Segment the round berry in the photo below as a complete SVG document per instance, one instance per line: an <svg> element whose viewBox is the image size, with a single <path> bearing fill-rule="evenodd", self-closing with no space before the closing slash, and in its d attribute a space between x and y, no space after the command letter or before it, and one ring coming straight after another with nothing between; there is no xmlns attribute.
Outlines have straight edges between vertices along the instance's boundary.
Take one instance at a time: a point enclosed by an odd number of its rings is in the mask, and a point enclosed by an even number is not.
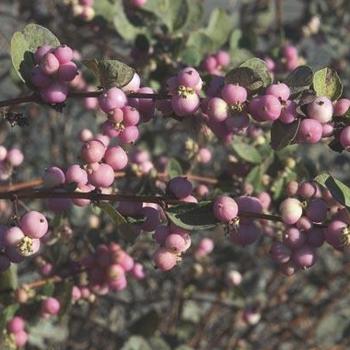
<svg viewBox="0 0 350 350"><path fill-rule="evenodd" d="M31 237L29 238L37 239L42 237L47 233L48 229L48 223L45 216L41 213L37 211L31 211L27 213L26 213L20 220L19 226L25 234L25 235Z"/></svg>

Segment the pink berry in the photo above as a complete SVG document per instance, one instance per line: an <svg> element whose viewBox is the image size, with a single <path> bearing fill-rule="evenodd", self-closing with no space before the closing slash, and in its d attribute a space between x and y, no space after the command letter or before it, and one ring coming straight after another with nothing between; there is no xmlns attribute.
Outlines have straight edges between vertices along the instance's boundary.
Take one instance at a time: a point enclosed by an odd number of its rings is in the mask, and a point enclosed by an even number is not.
<svg viewBox="0 0 350 350"><path fill-rule="evenodd" d="M217 70L218 66L218 62L216 58L217 57L211 56L207 56L209 57L206 57L202 65L203 65L203 69L207 71L210 74L214 74Z"/></svg>
<svg viewBox="0 0 350 350"><path fill-rule="evenodd" d="M296 223L300 218L302 216L303 210L302 206L300 201L294 198L287 198L281 203L280 207L280 211L283 222L288 225L292 225Z"/></svg>
<svg viewBox="0 0 350 350"><path fill-rule="evenodd" d="M168 250L169 249L164 248L159 248L154 254L153 259L155 266L161 270L162 271L167 271L171 270L175 266L177 262L177 256Z"/></svg>
<svg viewBox="0 0 350 350"><path fill-rule="evenodd" d="M92 139L93 138L93 134L91 130L87 129L84 129L80 131L79 136L79 140L82 142L86 142Z"/></svg>
<svg viewBox="0 0 350 350"><path fill-rule="evenodd" d="M17 245L25 236L23 232L19 227L15 226L10 228L9 228L4 232L3 237L3 242L5 246L9 246L13 247Z"/></svg>
<svg viewBox="0 0 350 350"><path fill-rule="evenodd" d="M229 104L230 105L242 104L243 103L247 100L247 90L243 87L238 85L230 84L226 84L223 88L221 92L221 95L225 102Z"/></svg>
<svg viewBox="0 0 350 350"><path fill-rule="evenodd" d="M209 254L213 251L214 247L214 243L212 239L208 238L203 238L199 243L199 244L198 248L200 249L207 254Z"/></svg>
<svg viewBox="0 0 350 350"><path fill-rule="evenodd" d="M341 116L345 115L348 111L350 107L350 99L345 98L341 98L343 99L340 99L334 103L334 116L340 117Z"/></svg>
<svg viewBox="0 0 350 350"><path fill-rule="evenodd" d="M331 245L337 249L341 249L350 245L350 231L348 225L344 221L338 220L333 220L328 226L324 233L325 235L325 240Z"/></svg>
<svg viewBox="0 0 350 350"><path fill-rule="evenodd" d="M42 59L40 62L40 68L44 74L51 75L55 74L58 71L60 64L56 57L53 53L49 52L42 58Z"/></svg>
<svg viewBox="0 0 350 350"><path fill-rule="evenodd" d="M45 172L43 178L44 186L48 188L51 188L59 186L65 183L65 176L63 171L58 167L53 166L45 170Z"/></svg>
<svg viewBox="0 0 350 350"><path fill-rule="evenodd" d="M88 176L86 171L85 170L81 168L81 166L77 164L72 164L66 171L66 183L75 183L78 185L83 185L87 184L88 180Z"/></svg>
<svg viewBox="0 0 350 350"><path fill-rule="evenodd" d="M7 152L6 159L13 167L17 167L23 163L24 157L23 153L18 149L16 148L12 148Z"/></svg>
<svg viewBox="0 0 350 350"><path fill-rule="evenodd" d="M284 244L293 249L300 247L305 243L306 238L304 234L300 230L295 227L288 227L284 234L283 241Z"/></svg>
<svg viewBox="0 0 350 350"><path fill-rule="evenodd" d="M212 97L208 102L207 109L207 113L214 121L219 122L223 121L227 118L229 114L228 105L223 99L216 97Z"/></svg>
<svg viewBox="0 0 350 350"><path fill-rule="evenodd" d="M60 309L60 303L57 299L53 297L49 297L49 298L43 300L41 305L41 309L42 313L50 315L56 315L59 313Z"/></svg>
<svg viewBox="0 0 350 350"><path fill-rule="evenodd" d="M310 267L313 266L316 261L316 254L314 249L306 245L305 245L292 252L294 253L292 255L292 260L295 264L301 268L305 269Z"/></svg>
<svg viewBox="0 0 350 350"><path fill-rule="evenodd" d="M287 100L281 111L281 114L279 120L284 123L287 124L289 124L295 121L298 115L297 112L297 104L293 101Z"/></svg>
<svg viewBox="0 0 350 350"><path fill-rule="evenodd" d="M75 192L84 193L88 193L94 190L94 186L91 185L79 184L75 191ZM90 204L91 202L91 200L90 199L78 198L72 198L72 202L76 205L80 207L84 207Z"/></svg>
<svg viewBox="0 0 350 350"><path fill-rule="evenodd" d="M56 57L60 64L61 65L68 63L73 59L73 51L69 46L65 45L61 45L54 50L53 53Z"/></svg>
<svg viewBox="0 0 350 350"><path fill-rule="evenodd" d="M114 172L113 168L109 165L105 163L101 163L96 170L92 171L88 176L89 183L96 187L101 187L105 188L109 187L113 184L115 175Z"/></svg>
<svg viewBox="0 0 350 350"><path fill-rule="evenodd" d="M184 239L181 235L174 233L172 233L166 237L165 243L165 247L170 251L176 254L183 252L184 249L186 245L186 243Z"/></svg>
<svg viewBox="0 0 350 350"><path fill-rule="evenodd" d="M227 273L226 278L226 282L227 282L229 286L233 286L235 287L240 285L242 281L243 278L240 272L235 270L231 270Z"/></svg>
<svg viewBox="0 0 350 350"><path fill-rule="evenodd" d="M341 130L341 132L339 138L339 140L341 144L344 148L344 149L348 150L350 147L350 126L348 126Z"/></svg>
<svg viewBox="0 0 350 350"><path fill-rule="evenodd" d="M259 110L258 113L259 117L264 121L273 121L279 118L282 110L282 106L278 98L272 95L264 95L259 98L258 103Z"/></svg>
<svg viewBox="0 0 350 350"><path fill-rule="evenodd" d="M51 51L52 51L52 47L48 45L44 45L39 47L38 47L34 54L34 59L37 64L39 64L41 60L42 60L45 55Z"/></svg>
<svg viewBox="0 0 350 350"><path fill-rule="evenodd" d="M291 182L288 182L286 190L287 191L287 195L289 196L293 196L297 194L299 186L298 182L294 181L289 181Z"/></svg>
<svg viewBox="0 0 350 350"><path fill-rule="evenodd" d="M298 51L296 47L291 45L286 45L283 49L283 56L290 59L298 57Z"/></svg>
<svg viewBox="0 0 350 350"><path fill-rule="evenodd" d="M175 177L169 181L167 188L175 197L180 199L189 196L192 192L193 187L192 186L191 182L185 177Z"/></svg>
<svg viewBox="0 0 350 350"><path fill-rule="evenodd" d="M127 166L128 162L128 157L124 149L119 146L115 146L115 147L108 148L104 156L104 161L114 169L112 170L118 171L123 169Z"/></svg>
<svg viewBox="0 0 350 350"><path fill-rule="evenodd" d="M100 108L106 113L110 113L113 109L117 108L121 108L127 105L127 98L125 94L122 90L115 87L113 87L103 92L98 98Z"/></svg>
<svg viewBox="0 0 350 350"><path fill-rule="evenodd" d="M276 83L278 84L273 84L268 87L266 91L266 94L275 96L276 97L281 101L287 101L290 95L290 90L288 86L286 84L282 83Z"/></svg>
<svg viewBox="0 0 350 350"><path fill-rule="evenodd" d="M15 334L15 343L17 347L24 347L28 340L28 333L23 330L16 333Z"/></svg>
<svg viewBox="0 0 350 350"><path fill-rule="evenodd" d="M314 101L307 106L307 114L309 118L316 120L322 124L330 122L332 120L333 112L333 106L332 102L329 98L325 97L317 97Z"/></svg>
<svg viewBox="0 0 350 350"><path fill-rule="evenodd" d="M314 119L307 118L302 120L298 131L298 138L299 142L303 142L307 143L314 144L320 141L322 136L322 127L321 123Z"/></svg>
<svg viewBox="0 0 350 350"><path fill-rule="evenodd" d="M140 114L136 108L130 106L126 106L122 108L123 114L123 121L125 126L133 126L138 124L140 120Z"/></svg>
<svg viewBox="0 0 350 350"><path fill-rule="evenodd" d="M58 80L65 82L73 80L78 73L78 69L75 63L73 62L67 62L69 63L61 64L60 66L57 74Z"/></svg>
<svg viewBox="0 0 350 350"><path fill-rule="evenodd" d="M0 145L0 162L2 162L6 159L7 153L8 152L6 148L4 146Z"/></svg>
<svg viewBox="0 0 350 350"><path fill-rule="evenodd" d="M217 219L222 222L228 222L236 218L238 213L238 206L235 200L230 197L226 196L220 196L216 198L214 202L213 207L214 214Z"/></svg>
<svg viewBox="0 0 350 350"><path fill-rule="evenodd" d="M58 82L54 82L51 84L46 88L40 91L40 95L43 101L47 103L52 104L62 103L66 100L68 93L68 88L66 84Z"/></svg>
<svg viewBox="0 0 350 350"><path fill-rule="evenodd" d="M105 146L101 141L93 139L85 143L82 147L81 152L81 156L84 161L88 163L94 163L99 162L103 159L105 152L106 147Z"/></svg>
<svg viewBox="0 0 350 350"><path fill-rule="evenodd" d="M44 215L41 213L37 211L31 211L27 213L20 219L20 223L19 225L22 230L25 234L31 238L33 238L37 239L42 237L47 233L48 229L48 223Z"/></svg>
<svg viewBox="0 0 350 350"><path fill-rule="evenodd" d="M223 67L225 67L229 65L230 61L230 54L226 51L221 50L217 52L215 56L218 64L219 65Z"/></svg>
<svg viewBox="0 0 350 350"><path fill-rule="evenodd" d="M194 114L198 109L200 105L200 101L199 96L195 93L189 93L185 96L174 95L171 100L172 107L176 115L181 116L188 116Z"/></svg>
<svg viewBox="0 0 350 350"><path fill-rule="evenodd" d="M298 229L302 231L306 231L312 228L313 226L313 224L309 218L305 216L301 216L299 220L295 224Z"/></svg>
<svg viewBox="0 0 350 350"><path fill-rule="evenodd" d="M198 162L203 164L207 164L211 161L212 157L212 155L211 151L207 148L201 148L198 152L197 156L197 160Z"/></svg>
<svg viewBox="0 0 350 350"><path fill-rule="evenodd" d="M196 69L195 69L191 67L187 67L179 72L177 76L178 85L187 87L192 88L196 87L200 82L201 80L200 76Z"/></svg>
<svg viewBox="0 0 350 350"><path fill-rule="evenodd" d="M25 324L24 319L18 316L14 316L7 324L7 331L14 334L24 330Z"/></svg>
<svg viewBox="0 0 350 350"><path fill-rule="evenodd" d="M297 190L298 195L304 198L304 199L308 199L313 197L316 195L317 191L317 187L316 183L307 181L305 181L298 185L298 192Z"/></svg>
<svg viewBox="0 0 350 350"><path fill-rule="evenodd" d="M147 1L148 0L129 0L131 1L131 5L135 7L141 7L145 5Z"/></svg>
<svg viewBox="0 0 350 350"><path fill-rule="evenodd" d="M143 266L139 263L135 263L132 270L131 269L131 274L135 279L140 280L145 278L146 274L145 274Z"/></svg>
<svg viewBox="0 0 350 350"><path fill-rule="evenodd" d="M137 126L128 126L123 129L119 136L120 140L123 144L130 144L135 143L138 139L140 134Z"/></svg>

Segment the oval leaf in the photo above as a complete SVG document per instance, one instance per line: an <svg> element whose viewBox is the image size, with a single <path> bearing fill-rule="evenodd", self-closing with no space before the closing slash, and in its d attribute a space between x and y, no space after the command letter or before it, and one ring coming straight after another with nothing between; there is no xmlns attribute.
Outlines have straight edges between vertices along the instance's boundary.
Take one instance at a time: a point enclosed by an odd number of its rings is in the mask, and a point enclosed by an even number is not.
<svg viewBox="0 0 350 350"><path fill-rule="evenodd" d="M300 123L300 119L298 119L298 120L290 124L285 124L277 120L272 124L271 133L271 140L270 144L273 149L275 150L279 150L291 144L295 139L297 135Z"/></svg>
<svg viewBox="0 0 350 350"><path fill-rule="evenodd" d="M319 96L328 96L331 100L335 100L342 96L343 87L341 81L336 71L330 68L325 68L315 72L313 79L313 87L318 97Z"/></svg>
<svg viewBox="0 0 350 350"><path fill-rule="evenodd" d="M100 59L102 60L94 59L86 60L83 62L85 66L91 70L100 81L100 85L104 88L108 88L116 86L120 88L128 84L132 79L135 73L134 69L123 63L117 60L112 60Z"/></svg>
<svg viewBox="0 0 350 350"><path fill-rule="evenodd" d="M260 164L262 161L262 159L259 152L258 152L254 146L242 142L238 142L234 141L232 145L233 150L237 153L239 157L246 161L250 163L256 164Z"/></svg>
<svg viewBox="0 0 350 350"><path fill-rule="evenodd" d="M308 88L309 88L313 81L313 72L311 68L308 66L304 65L298 67L290 73L286 79L285 83L291 88L291 93L296 93Z"/></svg>
<svg viewBox="0 0 350 350"><path fill-rule="evenodd" d="M255 91L264 86L264 83L260 75L250 68L246 67L237 67L228 72L225 78L225 82L228 83L233 84L237 84L244 87L248 90L253 91Z"/></svg>

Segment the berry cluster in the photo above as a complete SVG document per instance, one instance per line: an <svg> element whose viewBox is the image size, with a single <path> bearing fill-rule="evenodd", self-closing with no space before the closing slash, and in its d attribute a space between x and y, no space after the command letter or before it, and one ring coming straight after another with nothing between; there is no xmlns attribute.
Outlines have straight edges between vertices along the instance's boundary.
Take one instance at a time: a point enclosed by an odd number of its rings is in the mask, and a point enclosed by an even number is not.
<svg viewBox="0 0 350 350"><path fill-rule="evenodd" d="M82 259L81 262L82 267L87 270L88 276L88 284L83 286L76 286L74 293L74 301L78 300L82 298L86 298L92 294L103 295L111 291L117 292L123 290L127 287L127 273L139 280L145 278L145 273L141 264L135 262L131 256L117 244L112 242L107 245L103 244L97 246L95 253L87 256Z"/></svg>
<svg viewBox="0 0 350 350"><path fill-rule="evenodd" d="M45 217L42 213L35 211L29 211L20 218L18 226L7 227L5 226L1 226L0 231L0 249L1 253L0 258L0 271L3 271L9 268L11 262L16 263L21 262L24 258L35 254L40 250L41 240L44 237L48 230L48 223Z"/></svg>
<svg viewBox="0 0 350 350"><path fill-rule="evenodd" d="M28 334L25 329L26 323L25 325L25 321L22 317L18 316L15 316L7 322L6 329L6 334L5 343L8 348L18 347L22 347L25 346L28 340Z"/></svg>
<svg viewBox="0 0 350 350"><path fill-rule="evenodd" d="M73 16L87 22L91 21L95 16L95 11L93 7L94 3L94 0L67 0L67 2L72 8L72 10Z"/></svg>
<svg viewBox="0 0 350 350"><path fill-rule="evenodd" d="M43 101L50 104L54 104L63 103L67 97L69 88L69 82L73 81L79 73L77 66L73 61L73 50L66 45L62 45L56 48L54 48L48 45L44 45L37 48L34 54L34 59L36 64L31 73L31 82L39 91Z"/></svg>
<svg viewBox="0 0 350 350"><path fill-rule="evenodd" d="M221 50L216 53L208 56L204 59L201 65L203 70L208 73L214 75L221 75L222 71L223 70L228 66L229 66L231 60L230 58L230 54L223 50Z"/></svg>

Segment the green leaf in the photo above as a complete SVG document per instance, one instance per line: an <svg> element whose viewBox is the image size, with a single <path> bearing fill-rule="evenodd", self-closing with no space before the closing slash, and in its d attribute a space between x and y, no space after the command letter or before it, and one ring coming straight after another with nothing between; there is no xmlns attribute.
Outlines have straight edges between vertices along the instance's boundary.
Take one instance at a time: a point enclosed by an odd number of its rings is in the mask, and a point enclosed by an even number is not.
<svg viewBox="0 0 350 350"><path fill-rule="evenodd" d="M132 336L122 345L124 346L120 349L123 350L152 350L148 343L147 343L146 339L140 336Z"/></svg>
<svg viewBox="0 0 350 350"><path fill-rule="evenodd" d="M214 228L218 222L214 216L211 202L206 201L195 204L191 204L181 205L169 208L166 213L171 222L173 222L177 226L186 230L205 230Z"/></svg>
<svg viewBox="0 0 350 350"><path fill-rule="evenodd" d="M291 88L291 93L296 93L301 91L307 88L312 84L313 80L313 72L311 68L308 66L304 65L298 67L290 73L286 79L285 83Z"/></svg>
<svg viewBox="0 0 350 350"><path fill-rule="evenodd" d="M41 289L40 293L41 295L49 297L53 295L55 288L55 287L54 283L51 283L49 282L45 284Z"/></svg>
<svg viewBox="0 0 350 350"><path fill-rule="evenodd" d="M100 16L102 17L109 22L112 22L115 15L117 15L120 10L119 4L121 4L121 0L112 1L108 0L99 0L94 2L94 6L95 16Z"/></svg>
<svg viewBox="0 0 350 350"><path fill-rule="evenodd" d="M260 154L255 147L249 144L241 142L238 142L234 140L232 144L232 146L233 150L237 153L239 157L246 161L250 163L256 164L260 164L262 161Z"/></svg>
<svg viewBox="0 0 350 350"><path fill-rule="evenodd" d="M262 179L263 171L263 167L262 167L258 165L254 167L253 167L244 180L246 182L244 183L250 184L254 187L255 191L259 192L264 190L261 179Z"/></svg>
<svg viewBox="0 0 350 350"><path fill-rule="evenodd" d="M149 343L152 349L163 350L171 350L170 346L162 339L164 338L158 337L153 337L149 339Z"/></svg>
<svg viewBox="0 0 350 350"><path fill-rule="evenodd" d="M240 67L246 67L251 69L260 76L261 79L263 83L262 87L266 87L270 85L273 81L272 77L266 65L265 61L262 60L258 58L251 58L241 64Z"/></svg>
<svg viewBox="0 0 350 350"><path fill-rule="evenodd" d="M216 49L220 48L226 43L233 28L233 20L231 16L224 10L219 8L215 8L211 13L208 25L205 32L213 41Z"/></svg>
<svg viewBox="0 0 350 350"><path fill-rule="evenodd" d="M213 52L214 50L214 42L211 37L202 31L198 30L191 33L188 38L186 45L188 47L192 47L197 49L197 51L201 58L205 56L209 52Z"/></svg>
<svg viewBox="0 0 350 350"><path fill-rule="evenodd" d="M273 184L271 188L271 189L273 193L273 199L279 199L282 194L284 187L285 179L284 177L280 177L276 179L276 180Z"/></svg>
<svg viewBox="0 0 350 350"><path fill-rule="evenodd" d="M336 71L327 67L316 72L315 73L313 79L313 87L318 97L319 96L326 96L332 100L337 100L342 94L343 86L339 77Z"/></svg>
<svg viewBox="0 0 350 350"><path fill-rule="evenodd" d="M314 179L314 180L322 186L328 189L331 193L334 199L340 203L348 208L350 208L350 188L346 185L340 181L328 174L322 174L318 176Z"/></svg>
<svg viewBox="0 0 350 350"><path fill-rule="evenodd" d="M172 158L168 163L167 165L166 172L169 175L170 179L181 175L183 174L183 170L181 165L180 164L176 159Z"/></svg>
<svg viewBox="0 0 350 350"><path fill-rule="evenodd" d="M262 87L264 83L258 73L257 73L253 70L251 68L245 67L237 67L228 72L225 78L225 82L228 84L237 84L244 87L248 90L253 91L255 91Z"/></svg>
<svg viewBox="0 0 350 350"><path fill-rule="evenodd" d="M91 70L99 80L101 86L105 88L109 88L115 86L120 88L128 84L132 79L135 73L134 69L123 63L117 60L113 60L101 59L102 60L94 59L86 60L83 62L85 66Z"/></svg>
<svg viewBox="0 0 350 350"><path fill-rule="evenodd" d="M0 333L5 328L7 323L16 313L19 308L20 305L18 304L12 304L8 306L7 306L1 310L0 321Z"/></svg>
<svg viewBox="0 0 350 350"><path fill-rule="evenodd" d="M239 41L241 40L242 36L242 31L239 29L235 29L231 34L229 42L230 51L233 56L235 52L239 46Z"/></svg>
<svg viewBox="0 0 350 350"><path fill-rule="evenodd" d="M9 269L5 271L0 273L0 291L14 290L17 288L18 284L17 267L15 264L11 264L10 268Z"/></svg>
<svg viewBox="0 0 350 350"><path fill-rule="evenodd" d="M38 47L47 44L56 47L61 44L54 34L47 29L37 24L29 24L20 32L15 32L11 40L11 57L14 68L20 78L25 82L30 83L31 71L35 64L34 59L34 53Z"/></svg>
<svg viewBox="0 0 350 350"><path fill-rule="evenodd" d="M199 65L202 59L202 57L198 51L196 47L190 46L188 47L187 47L180 53L180 57L181 61L185 63L190 66L195 66Z"/></svg>
<svg viewBox="0 0 350 350"><path fill-rule="evenodd" d="M124 224L127 224L127 220L110 204L107 202L101 202L97 204L96 205L104 211L113 221L117 226Z"/></svg>
<svg viewBox="0 0 350 350"><path fill-rule="evenodd" d="M156 331L158 328L161 321L161 319L157 311L153 309L148 312L140 317L135 321L133 323L129 328L129 330L132 334L136 334L141 335L145 337L149 337L153 335Z"/></svg>
<svg viewBox="0 0 350 350"><path fill-rule="evenodd" d="M117 0L114 5L116 10L114 14L113 21L114 26L121 37L125 40L130 41L135 39L139 34L143 34L145 32L144 28L135 26L131 23L125 13L123 4L121 0Z"/></svg>
<svg viewBox="0 0 350 350"><path fill-rule="evenodd" d="M298 120L294 122L289 124L285 124L277 120L272 124L271 133L271 140L270 144L273 149L276 150L280 150L289 145L294 141L297 135L300 123L300 119L298 119Z"/></svg>

